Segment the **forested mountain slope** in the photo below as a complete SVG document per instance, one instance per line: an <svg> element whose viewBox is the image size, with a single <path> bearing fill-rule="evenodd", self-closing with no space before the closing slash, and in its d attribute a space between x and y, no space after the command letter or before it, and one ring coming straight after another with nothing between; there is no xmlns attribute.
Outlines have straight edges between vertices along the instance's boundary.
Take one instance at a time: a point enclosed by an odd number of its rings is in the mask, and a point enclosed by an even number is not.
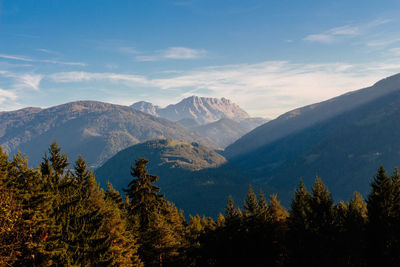
<svg viewBox="0 0 400 267"><path fill-rule="evenodd" d="M199 144L176 141L171 139L153 140L134 145L119 152L96 170L96 178L104 188L108 180L122 193L132 179L130 172L130 168L139 157L145 158L149 160L148 171L152 174L159 176L159 180L157 184L166 194L168 200L172 201L179 207L183 209L189 214L193 214L198 213L216 216L221 211L220 207L225 205L227 199L229 194L235 195L239 199L243 197L248 188L249 181L242 176L238 175L236 171L226 164L226 159L217 153Z"/></svg>

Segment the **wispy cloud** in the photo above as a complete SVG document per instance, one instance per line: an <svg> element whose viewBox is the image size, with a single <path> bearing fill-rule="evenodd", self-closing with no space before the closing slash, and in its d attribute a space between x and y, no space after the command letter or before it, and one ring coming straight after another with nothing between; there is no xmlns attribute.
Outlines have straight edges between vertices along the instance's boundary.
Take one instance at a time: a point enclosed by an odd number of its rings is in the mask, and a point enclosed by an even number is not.
<svg viewBox="0 0 400 267"><path fill-rule="evenodd" d="M48 54L53 55L57 55L61 54L57 52L52 50L40 48L35 50L37 51Z"/></svg>
<svg viewBox="0 0 400 267"><path fill-rule="evenodd" d="M7 59L16 60L18 61L33 62L33 60L27 57L16 55L12 55L0 54L0 58Z"/></svg>
<svg viewBox="0 0 400 267"><path fill-rule="evenodd" d="M8 100L15 100L17 99L17 95L14 92L6 90L0 88L0 104Z"/></svg>
<svg viewBox="0 0 400 267"><path fill-rule="evenodd" d="M183 47L170 47L162 52L163 57L169 59L194 59L202 57L206 55L206 51L204 49L200 49L200 50Z"/></svg>
<svg viewBox="0 0 400 267"><path fill-rule="evenodd" d="M379 79L400 71L400 62L373 62L366 64L331 63L327 64L297 64L285 61L268 61L255 64L244 64L217 66L204 68L193 71L171 72L167 78L151 78L139 75L107 73L71 72L58 73L48 76L53 82L84 82L97 81L117 83L122 83L134 90L149 87L161 90L159 94L164 94L162 90L172 90L175 94L169 99L165 99L166 102L177 98L176 94L183 97L194 94L216 97L229 97L254 115L269 117L274 117L288 110L327 99L349 91L365 87L371 85ZM157 93L154 93L154 98L157 98Z"/></svg>
<svg viewBox="0 0 400 267"><path fill-rule="evenodd" d="M372 29L384 24L392 22L392 20L388 19L377 19L367 23L355 25L346 25L338 27L333 28L323 32L319 33L310 34L303 38L304 41L323 43L327 44L328 43L332 43L336 41L340 40L344 38L352 38L361 35L365 34Z"/></svg>
<svg viewBox="0 0 400 267"><path fill-rule="evenodd" d="M157 52L153 55L141 55L136 57L137 62L138 61L156 61L168 59L182 60L193 59L197 59L206 56L207 52L206 50L202 49L195 49L184 47L169 47L168 49L156 51Z"/></svg>
<svg viewBox="0 0 400 267"><path fill-rule="evenodd" d="M345 25L345 26L333 28L325 32L316 34L311 34L305 37L303 40L312 42L329 43L334 42L339 37L347 37L356 36L360 34L360 30L358 26Z"/></svg>
<svg viewBox="0 0 400 267"><path fill-rule="evenodd" d="M55 73L48 76L49 79L55 82L60 83L78 82L97 81L103 81L126 82L130 82L133 86L135 82L137 84L149 85L150 81L143 76L137 75L122 74L112 73L101 73L79 72L61 72L59 73Z"/></svg>
<svg viewBox="0 0 400 267"><path fill-rule="evenodd" d="M400 42L400 38L395 37L383 38L385 37L381 37L378 39L373 39L366 42L366 44L368 47L379 48L384 48L396 43Z"/></svg>
<svg viewBox="0 0 400 267"><path fill-rule="evenodd" d="M39 90L39 86L42 79L43 79L44 75L39 74L21 73L16 73L8 71L0 71L0 75L15 80L15 82L13 86L15 89L30 88L30 89Z"/></svg>
<svg viewBox="0 0 400 267"><path fill-rule="evenodd" d="M0 54L0 58L6 59L19 61L30 62L45 63L62 65L77 66L86 66L87 64L79 62L66 62L57 60L47 59L34 59L24 56L18 55L14 55Z"/></svg>

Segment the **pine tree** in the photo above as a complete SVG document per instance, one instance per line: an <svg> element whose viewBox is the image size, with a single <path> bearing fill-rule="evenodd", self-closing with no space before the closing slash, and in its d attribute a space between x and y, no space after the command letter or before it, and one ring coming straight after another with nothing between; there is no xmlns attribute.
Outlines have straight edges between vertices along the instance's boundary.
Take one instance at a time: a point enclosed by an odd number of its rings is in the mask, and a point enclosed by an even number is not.
<svg viewBox="0 0 400 267"><path fill-rule="evenodd" d="M366 205L361 195L356 191L353 196L347 204L342 201L336 205L335 217L335 221L337 229L337 232L334 245L335 246L336 262L336 266L366 266L365 251L365 234L366 212Z"/></svg>
<svg viewBox="0 0 400 267"><path fill-rule="evenodd" d="M392 178L388 176L382 165L380 167L371 185L371 191L368 197L367 203L368 215L368 222L367 227L369 242L369 261L374 264L389 266L398 266L400 263L397 247L398 238L395 231L399 229L396 223L397 214L396 210L397 190L398 173L395 172Z"/></svg>
<svg viewBox="0 0 400 267"><path fill-rule="evenodd" d="M228 198L227 207L226 205L225 212L225 218L228 220L233 219L239 217L238 208L235 207L234 200L232 196L230 195Z"/></svg>
<svg viewBox="0 0 400 267"><path fill-rule="evenodd" d="M124 190L127 194L130 200L129 211L131 215L138 215L140 219L140 228L146 228L150 222L152 213L157 212L160 207L164 204L165 200L163 199L164 195L159 193L161 189L153 184L158 180L158 177L154 175L148 174L146 167L148 163L147 159L140 158L139 160L135 160L135 167L131 167L131 174L134 178L129 184L129 189Z"/></svg>
<svg viewBox="0 0 400 267"><path fill-rule="evenodd" d="M302 180L300 180L298 188L294 191L294 197L291 204L290 215L288 219L289 231L288 250L289 248L289 258L290 260L289 265L296 266L309 266L309 255L311 249L310 245L311 241L309 232L311 227L309 217L311 212L311 208L310 204L312 196L307 190Z"/></svg>
<svg viewBox="0 0 400 267"><path fill-rule="evenodd" d="M259 205L256 194L255 194L251 185L250 185L243 207L244 212L246 216L253 216L259 213L260 212Z"/></svg>
<svg viewBox="0 0 400 267"><path fill-rule="evenodd" d="M265 197L264 193L261 191L260 191L258 199L259 215L265 218L266 220L270 215L270 211L269 206Z"/></svg>
<svg viewBox="0 0 400 267"><path fill-rule="evenodd" d="M121 195L114 189L109 182L105 196L108 217L105 218L104 229L103 231L109 236L111 246L109 251L113 260L111 266L142 266L143 264L139 258L136 237L132 232L128 231L127 214L124 208Z"/></svg>
<svg viewBox="0 0 400 267"><path fill-rule="evenodd" d="M285 208L281 205L278 199L276 194L274 194L270 196L269 205L270 216L274 222L282 222L286 221L286 220L289 215Z"/></svg>
<svg viewBox="0 0 400 267"><path fill-rule="evenodd" d="M17 259L26 239L26 235L23 231L22 222L23 224L22 215L22 209L20 204L15 197L15 193L13 189L9 188L6 184L6 181L9 175L10 164L9 163L7 154L3 153L0 146L0 266L12 266L16 263Z"/></svg>

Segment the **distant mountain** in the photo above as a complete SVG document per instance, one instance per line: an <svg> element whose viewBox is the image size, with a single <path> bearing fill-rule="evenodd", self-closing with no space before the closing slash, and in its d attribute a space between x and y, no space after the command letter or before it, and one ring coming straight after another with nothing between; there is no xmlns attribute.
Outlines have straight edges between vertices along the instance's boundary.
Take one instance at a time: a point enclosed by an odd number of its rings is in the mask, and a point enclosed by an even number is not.
<svg viewBox="0 0 400 267"><path fill-rule="evenodd" d="M160 108L160 107L151 103L144 101L139 101L141 102L137 102L131 105L131 107L138 110L143 112L154 116L158 116L158 112Z"/></svg>
<svg viewBox="0 0 400 267"><path fill-rule="evenodd" d="M219 98L211 98L195 96L186 98L176 104L171 104L164 108L160 108L150 103L141 101L133 104L132 107L144 112L151 112L155 111L158 116L174 121L178 121L184 119L193 119L202 124L204 124L216 121L222 118L229 118L233 120L239 121L249 117L249 115L236 104L225 98L217 99Z"/></svg>
<svg viewBox="0 0 400 267"><path fill-rule="evenodd" d="M247 190L248 184L244 186L237 185L246 183L246 179L243 178L230 171L230 168L224 166L226 159L217 153L203 146L196 143L188 143L169 139L165 140L153 140L134 145L121 151L111 158L95 171L96 178L102 186L106 186L107 180L111 182L115 188L121 191L128 186L129 182L133 179L130 173L130 167L134 164L134 160L143 157L149 159L148 172L160 176L158 184L168 200L172 201L187 214L193 214L198 213L212 215L216 216L221 209L225 204L229 194L242 197L245 192L241 188Z"/></svg>
<svg viewBox="0 0 400 267"><path fill-rule="evenodd" d="M251 130L249 128L242 126L242 124L233 120L226 118L224 118L214 122L194 127L191 127L191 129L199 133L203 136L207 137L214 142L223 148L227 146Z"/></svg>
<svg viewBox="0 0 400 267"><path fill-rule="evenodd" d="M250 131L264 124L270 120L266 118L254 117L249 117L251 118L246 118L242 120L239 121L240 125L245 128L249 130L247 131Z"/></svg>
<svg viewBox="0 0 400 267"><path fill-rule="evenodd" d="M186 119L182 119L178 121L177 122L182 125L186 127L191 129L193 128L201 125L197 120L190 118L184 118Z"/></svg>
<svg viewBox="0 0 400 267"><path fill-rule="evenodd" d="M244 136L225 150L231 164L235 166L244 176L251 177L252 181L269 188L270 192L278 192L287 205L295 188L301 176L306 184L310 185L316 176L320 176L327 185L336 199L348 199L354 190L367 194L370 182L380 164L391 171L396 166L400 166L400 75L396 75L380 81L371 87L343 95L324 102L298 109L285 114L274 120L267 123Z"/></svg>
<svg viewBox="0 0 400 267"><path fill-rule="evenodd" d="M221 147L225 147L235 141L246 133L268 121L267 119L261 118L252 118L236 104L225 98L211 98L192 96L182 100L178 103L169 105L165 108L161 108L148 102L141 101L133 104L132 107L146 113L175 121L188 128L197 131L205 137L209 138Z"/></svg>
<svg viewBox="0 0 400 267"><path fill-rule="evenodd" d="M352 92L330 99L326 101L310 105L290 111L248 133L231 145L225 149L225 156L231 158L251 151L285 137L300 131L315 124L344 113L376 99L382 96L386 95L399 89L400 77L400 73L391 77L382 80L370 87Z"/></svg>
<svg viewBox="0 0 400 267"><path fill-rule="evenodd" d="M122 149L145 140L159 138L171 138L204 144L212 148L219 148L214 143L177 123L141 112L133 108L94 101L79 101L45 109L30 108L9 112L0 112L0 144L4 150L12 155L19 150L28 155L31 164L36 165L40 162L49 145L53 140L57 141L72 160L76 159L78 155L82 155L88 162L89 166L94 167L99 165Z"/></svg>

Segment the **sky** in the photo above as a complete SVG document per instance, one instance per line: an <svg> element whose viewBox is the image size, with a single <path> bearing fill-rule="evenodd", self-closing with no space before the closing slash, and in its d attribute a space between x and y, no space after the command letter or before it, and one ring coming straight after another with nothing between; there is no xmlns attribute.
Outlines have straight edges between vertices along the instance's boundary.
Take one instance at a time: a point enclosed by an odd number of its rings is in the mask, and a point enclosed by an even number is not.
<svg viewBox="0 0 400 267"><path fill-rule="evenodd" d="M178 0L174 1L160 0L0 0L0 111L9 111L29 106L48 107L78 100L94 100L126 105L143 100L162 106L178 102L183 98L193 95L209 97L224 97L232 100L253 116L273 118L292 109L324 100L354 90L369 86L381 79L400 72L400 1L352 0L319 1L315 0Z"/></svg>

